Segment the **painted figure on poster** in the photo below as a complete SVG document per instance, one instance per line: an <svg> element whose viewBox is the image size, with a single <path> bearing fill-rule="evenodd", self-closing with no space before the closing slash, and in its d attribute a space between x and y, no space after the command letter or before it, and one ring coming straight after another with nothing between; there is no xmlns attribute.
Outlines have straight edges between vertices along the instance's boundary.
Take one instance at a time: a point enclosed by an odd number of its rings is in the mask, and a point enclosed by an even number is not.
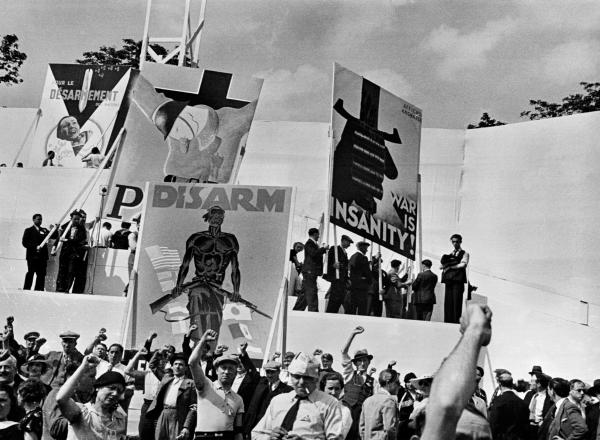
<svg viewBox="0 0 600 440"><path fill-rule="evenodd" d="M216 110L209 106L201 104L191 106L184 102L169 99L164 94L156 92L154 86L140 75L133 94L133 101L162 134L169 150L164 165L164 180L168 182L217 182L223 179L221 168L224 162L223 147L235 138L240 137L239 143L245 143L247 136L240 136L241 132L247 134L253 116L256 103L251 103L240 109L223 108Z"/></svg>
<svg viewBox="0 0 600 440"><path fill-rule="evenodd" d="M375 199L382 200L383 196L383 186L384 176L391 180L398 178L398 170L386 145L386 141L398 144L402 143L396 127L391 134L378 130L378 120L380 87L364 79L361 97L360 118L354 117L344 108L344 103L342 99L338 99L333 108L346 122L339 142L335 149L334 158L332 194L337 200L350 204L354 203L372 215L376 213L377 207Z"/></svg>
<svg viewBox="0 0 600 440"><path fill-rule="evenodd" d="M231 267L231 279L233 286L233 290L228 299L234 302L241 300L239 294L241 279L238 256L239 250L238 241L234 234L228 233L221 230L225 215L225 211L220 206L211 206L202 218L209 224L208 230L195 233L190 236L186 242L186 249L172 296L177 296L187 289L189 298L188 307L191 323L197 325L198 329L193 337L197 338L208 329L219 331L222 320L225 292L221 287L224 281L227 268ZM191 262L195 268L195 275L190 283L185 282Z"/></svg>

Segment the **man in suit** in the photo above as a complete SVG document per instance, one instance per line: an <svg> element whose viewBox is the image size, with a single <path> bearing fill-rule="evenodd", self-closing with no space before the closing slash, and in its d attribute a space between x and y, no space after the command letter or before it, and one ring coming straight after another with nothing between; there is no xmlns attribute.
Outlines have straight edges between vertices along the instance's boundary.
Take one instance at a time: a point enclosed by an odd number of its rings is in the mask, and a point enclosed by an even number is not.
<svg viewBox="0 0 600 440"><path fill-rule="evenodd" d="M369 242L361 241L355 244L358 250L350 259L349 262L350 279L351 285L349 299L344 306L345 312L347 314L367 315L368 311L368 290L371 283L371 271L368 258L366 256L366 252L369 246Z"/></svg>
<svg viewBox="0 0 600 440"><path fill-rule="evenodd" d="M400 274L401 261L396 259L395 259L390 262L391 268L387 274L389 281L389 285L383 296L383 300L385 304L386 313L386 317L399 319L404 317L405 311L405 301L406 297L405 290L407 278L407 274Z"/></svg>
<svg viewBox="0 0 600 440"><path fill-rule="evenodd" d="M263 367L266 377L261 377L257 385L254 393L245 413L244 420L244 432L248 439L252 430L264 415L271 401L275 396L292 391L292 387L285 383L281 382L279 378L280 370L280 364L275 361L268 361Z"/></svg>
<svg viewBox="0 0 600 440"><path fill-rule="evenodd" d="M587 389L586 392L591 399L590 403L585 407L586 416L585 418L588 429L588 438L591 440L597 440L599 420L600 420L600 380L596 379L593 386Z"/></svg>
<svg viewBox="0 0 600 440"><path fill-rule="evenodd" d="M329 246L319 246L318 241L320 237L319 229L314 228L310 228L308 232L310 238L305 242L304 252L305 256L302 271L304 283L303 284L308 311L314 312L318 312L317 277L323 275L323 256Z"/></svg>
<svg viewBox="0 0 600 440"><path fill-rule="evenodd" d="M260 379L260 375L246 351L248 344L249 343L245 342L239 346L239 361L237 367L237 373L232 386L232 390L236 392L243 399L245 409L249 405L255 390Z"/></svg>
<svg viewBox="0 0 600 440"><path fill-rule="evenodd" d="M340 308L344 302L347 293L348 275L348 256L346 250L354 241L346 235L342 235L341 240L341 245L330 248L328 252L328 261L327 280L331 282L328 294L329 300L326 310L327 313L338 313ZM336 251L337 253L337 263L336 260Z"/></svg>
<svg viewBox="0 0 600 440"><path fill-rule="evenodd" d="M523 399L529 407L532 397L537 393L537 384L538 380L537 378L539 374L543 374L542 367L537 365L534 365L529 373L530 377L530 382L529 389L526 393Z"/></svg>
<svg viewBox="0 0 600 440"><path fill-rule="evenodd" d="M195 429L196 421L196 412L192 407L197 401L195 385L193 380L185 377L187 366L187 360L183 354L175 354L171 362L173 375L165 375L160 383L157 394L146 412L146 418L157 420L155 435L155 440L175 440L180 435L184 438L188 438L190 433Z"/></svg>
<svg viewBox="0 0 600 440"><path fill-rule="evenodd" d="M66 379L66 369L67 365L73 363L79 366L83 359L83 354L76 349L77 341L80 335L71 331L65 331L59 335L62 345L63 351L50 351L46 356L49 367L47 371L42 377L42 381L53 388L59 387L63 385Z"/></svg>
<svg viewBox="0 0 600 440"><path fill-rule="evenodd" d="M503 373L498 377L499 389L499 393L489 411L489 420L494 440L524 440L527 438L528 426L528 408L521 398L516 395L513 386L513 377L508 373Z"/></svg>
<svg viewBox="0 0 600 440"><path fill-rule="evenodd" d="M462 238L461 234L453 234L450 239L454 249L450 254L446 254L442 256L441 263L443 271L442 278L442 283L445 283L444 322L449 323L459 323L462 311L464 288L467 281L467 274L466 269L469 262L469 254L461 248Z"/></svg>
<svg viewBox="0 0 600 440"><path fill-rule="evenodd" d="M548 434L545 438L553 440L559 439L578 440L586 438L587 428L580 409L568 399L570 391L570 386L569 382L561 378L554 378L549 382L548 392L554 402L555 409L550 409L546 419L552 419L548 424L545 418L543 425L546 424Z"/></svg>
<svg viewBox="0 0 600 440"><path fill-rule="evenodd" d="M528 438L534 440L537 438L539 428L551 407L555 404L548 394L547 389L551 377L542 373L536 373L535 391L529 400L528 409L529 407L529 434Z"/></svg>
<svg viewBox="0 0 600 440"><path fill-rule="evenodd" d="M430 321L434 304L436 304L435 287L437 285L438 279L437 275L431 271L432 264L431 260L426 259L422 261L423 271L419 273L412 284L413 292L413 296L412 301L415 307L416 315L416 319L419 320Z"/></svg>
<svg viewBox="0 0 600 440"><path fill-rule="evenodd" d="M42 227L42 214L34 214L32 218L33 222L33 226L25 229L22 240L22 244L26 249L27 272L25 278L23 290L30 290L33 282L33 276L36 275L35 290L40 291L44 290L47 263L48 259L48 251L46 245L40 246L49 233L47 229Z"/></svg>

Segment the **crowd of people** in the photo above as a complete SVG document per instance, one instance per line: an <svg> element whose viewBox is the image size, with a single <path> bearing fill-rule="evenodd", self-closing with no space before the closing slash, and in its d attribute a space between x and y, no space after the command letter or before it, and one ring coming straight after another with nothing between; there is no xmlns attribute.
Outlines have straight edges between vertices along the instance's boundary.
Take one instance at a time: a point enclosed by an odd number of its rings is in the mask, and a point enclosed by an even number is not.
<svg viewBox="0 0 600 440"><path fill-rule="evenodd" d="M364 241L355 242L356 252L352 256L348 256L347 250L354 241L348 236L342 234L339 245L331 247L325 244L319 244L320 234L319 229L311 228L308 232L309 237L306 243L296 242L290 252L290 260L294 265L301 280L296 293L297 297L293 310L319 311L317 279L321 277L330 283L326 296L327 303L325 313L339 313L343 307L344 314L374 316L381 317L385 308L385 317L430 321L436 301L435 288L438 283L438 276L432 271L433 263L429 258L421 261L421 270L416 277L410 277L409 273L400 260L395 259L390 262L390 271L383 270L383 261L379 253L370 258L366 256L371 243ZM444 323L459 323L463 304L465 285L468 285L468 297L477 288L468 283L467 268L469 261L469 254L461 248L462 236L454 233L450 238L453 248L451 252L442 256L440 260L441 282L445 284L444 313ZM301 252L305 254L302 262L298 257Z"/></svg>
<svg viewBox="0 0 600 440"><path fill-rule="evenodd" d="M62 350L40 354L46 340L38 331L27 331L23 346L14 337L14 319L9 317L2 335L0 358L0 439L124 439L127 435L127 419L136 383L144 388L137 438L152 440L218 439L222 440L269 439L393 440L436 439L598 439L598 422L600 411L600 379L590 386L577 379L567 380L546 375L539 366L532 367L530 389L525 393L516 389L510 372L505 369L495 370L498 385L490 397L479 385L485 371L476 364L481 348L491 341L491 312L486 306L470 305L461 320L461 339L435 373L419 376L409 371L402 378L392 359L378 375L372 366L373 356L367 349L350 350L365 329L356 326L341 349L341 372L333 369L334 355L318 349L311 353L275 353L260 367L249 356L244 342L235 351L217 343L218 333L207 329L198 341L192 340L193 324L183 338L180 352L169 344L152 351L154 332L124 365L124 348L118 343L107 344L107 334L103 328L81 353L77 348L79 334L68 330L60 334Z"/></svg>
<svg viewBox="0 0 600 440"><path fill-rule="evenodd" d="M80 209L71 212L69 221L51 231L42 226L43 218L41 214L37 213L32 216L33 225L24 230L22 244L26 251L27 270L23 286L23 290L30 290L35 276L34 290L41 291L46 290L46 271L50 253L59 255L58 273L54 290L58 292L70 293L84 293L86 287L89 258L89 252L92 247L121 249L129 251L128 267L131 274L133 267L140 221L140 216L133 217L132 222L121 222L121 228L113 233L111 223L105 221L98 232L95 222L86 223L87 215L84 210Z"/></svg>

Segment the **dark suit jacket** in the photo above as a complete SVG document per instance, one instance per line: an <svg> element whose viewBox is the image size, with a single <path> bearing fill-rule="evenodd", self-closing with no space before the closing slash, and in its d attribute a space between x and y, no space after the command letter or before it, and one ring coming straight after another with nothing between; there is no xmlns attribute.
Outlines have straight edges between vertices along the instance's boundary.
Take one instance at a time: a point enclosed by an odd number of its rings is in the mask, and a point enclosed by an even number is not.
<svg viewBox="0 0 600 440"><path fill-rule="evenodd" d="M50 232L45 228L40 228L39 233L35 226L32 226L24 230L22 241L22 245L26 248L26 260L48 260L48 253L47 246L42 247L38 252L37 246L41 244L48 234Z"/></svg>
<svg viewBox="0 0 600 440"><path fill-rule="evenodd" d="M240 361L246 370L246 374L239 387L237 393L242 399L244 403L244 407L247 408L251 400L260 379L260 375L247 353L239 356Z"/></svg>
<svg viewBox="0 0 600 440"><path fill-rule="evenodd" d="M489 416L489 420L494 440L524 440L527 438L529 426L529 409L522 399L509 390L494 399L494 404L490 407Z"/></svg>
<svg viewBox="0 0 600 440"><path fill-rule="evenodd" d="M196 424L196 411L191 409L191 405L196 404L197 399L197 395L194 381L184 377L182 382L178 390L177 403L177 416L179 429L187 428L190 432L194 431ZM169 375L163 377L156 396L148 408L146 415L149 419L157 420L163 410L164 400L165 396L175 376Z"/></svg>
<svg viewBox="0 0 600 440"><path fill-rule="evenodd" d="M413 298L412 302L415 304L436 304L436 299L434 290L436 285L437 285L438 279L437 275L430 270L426 270L418 274L412 285L413 293Z"/></svg>
<svg viewBox="0 0 600 440"><path fill-rule="evenodd" d="M597 436L597 431L599 422L600 414L600 404L596 403L586 407L586 422L588 429L588 439L592 440L596 440Z"/></svg>
<svg viewBox="0 0 600 440"><path fill-rule="evenodd" d="M323 256L326 251L325 248L319 247L312 239L308 239L305 244L304 253L305 256L302 269L302 274L310 274L315 276L319 276L323 274Z"/></svg>
<svg viewBox="0 0 600 440"><path fill-rule="evenodd" d="M567 399L565 399L560 407L549 428L548 438L550 439L554 436L559 436L564 439L569 440L577 440L586 438L587 431L587 427L579 408Z"/></svg>
<svg viewBox="0 0 600 440"><path fill-rule="evenodd" d="M292 391L292 387L282 382L279 383L275 390L271 391L268 381L266 377L261 377L257 385L253 396L249 404L246 408L246 412L244 416L244 431L249 433L258 423L264 415L271 401L275 396Z"/></svg>
<svg viewBox="0 0 600 440"><path fill-rule="evenodd" d="M46 356L46 360L49 365L49 367L42 377L42 381L53 388L59 387L63 385L65 380L65 365L63 362L64 353L60 351L51 351ZM74 362L78 365L80 365L83 359L83 354L76 350L74 354L70 356L73 363Z"/></svg>
<svg viewBox="0 0 600 440"><path fill-rule="evenodd" d="M327 280L330 281L337 279L336 274L337 274L336 270L334 266L335 262L335 249L338 248L339 277L340 280L348 280L348 257L346 251L339 245L334 247L330 247L328 253L328 263Z"/></svg>
<svg viewBox="0 0 600 440"><path fill-rule="evenodd" d="M371 283L371 270L369 264L368 258L360 252L358 250L350 259L349 264L351 287L352 290L362 290L366 291L369 287Z"/></svg>

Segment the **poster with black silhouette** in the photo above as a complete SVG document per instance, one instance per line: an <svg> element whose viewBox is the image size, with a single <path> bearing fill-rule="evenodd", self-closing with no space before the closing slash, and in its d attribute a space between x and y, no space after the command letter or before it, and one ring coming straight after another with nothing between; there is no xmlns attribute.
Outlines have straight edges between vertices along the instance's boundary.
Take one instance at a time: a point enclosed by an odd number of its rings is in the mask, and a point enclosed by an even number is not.
<svg viewBox="0 0 600 440"><path fill-rule="evenodd" d="M137 290L135 333L139 341L153 330L158 332L161 341L178 346L192 323L199 329L191 334L197 340L206 329L212 329L219 332L219 342L233 348L244 340L248 341L254 357L261 357L272 325L275 307L287 263L288 234L292 204L292 189L287 187L269 187L205 184L150 183L145 188L147 196L136 254Z"/></svg>
<svg viewBox="0 0 600 440"><path fill-rule="evenodd" d="M408 258L414 260L417 230L417 189L422 111L370 81L337 64L335 68L332 116L333 140L333 155L330 214L330 221L334 224L361 236Z"/></svg>

